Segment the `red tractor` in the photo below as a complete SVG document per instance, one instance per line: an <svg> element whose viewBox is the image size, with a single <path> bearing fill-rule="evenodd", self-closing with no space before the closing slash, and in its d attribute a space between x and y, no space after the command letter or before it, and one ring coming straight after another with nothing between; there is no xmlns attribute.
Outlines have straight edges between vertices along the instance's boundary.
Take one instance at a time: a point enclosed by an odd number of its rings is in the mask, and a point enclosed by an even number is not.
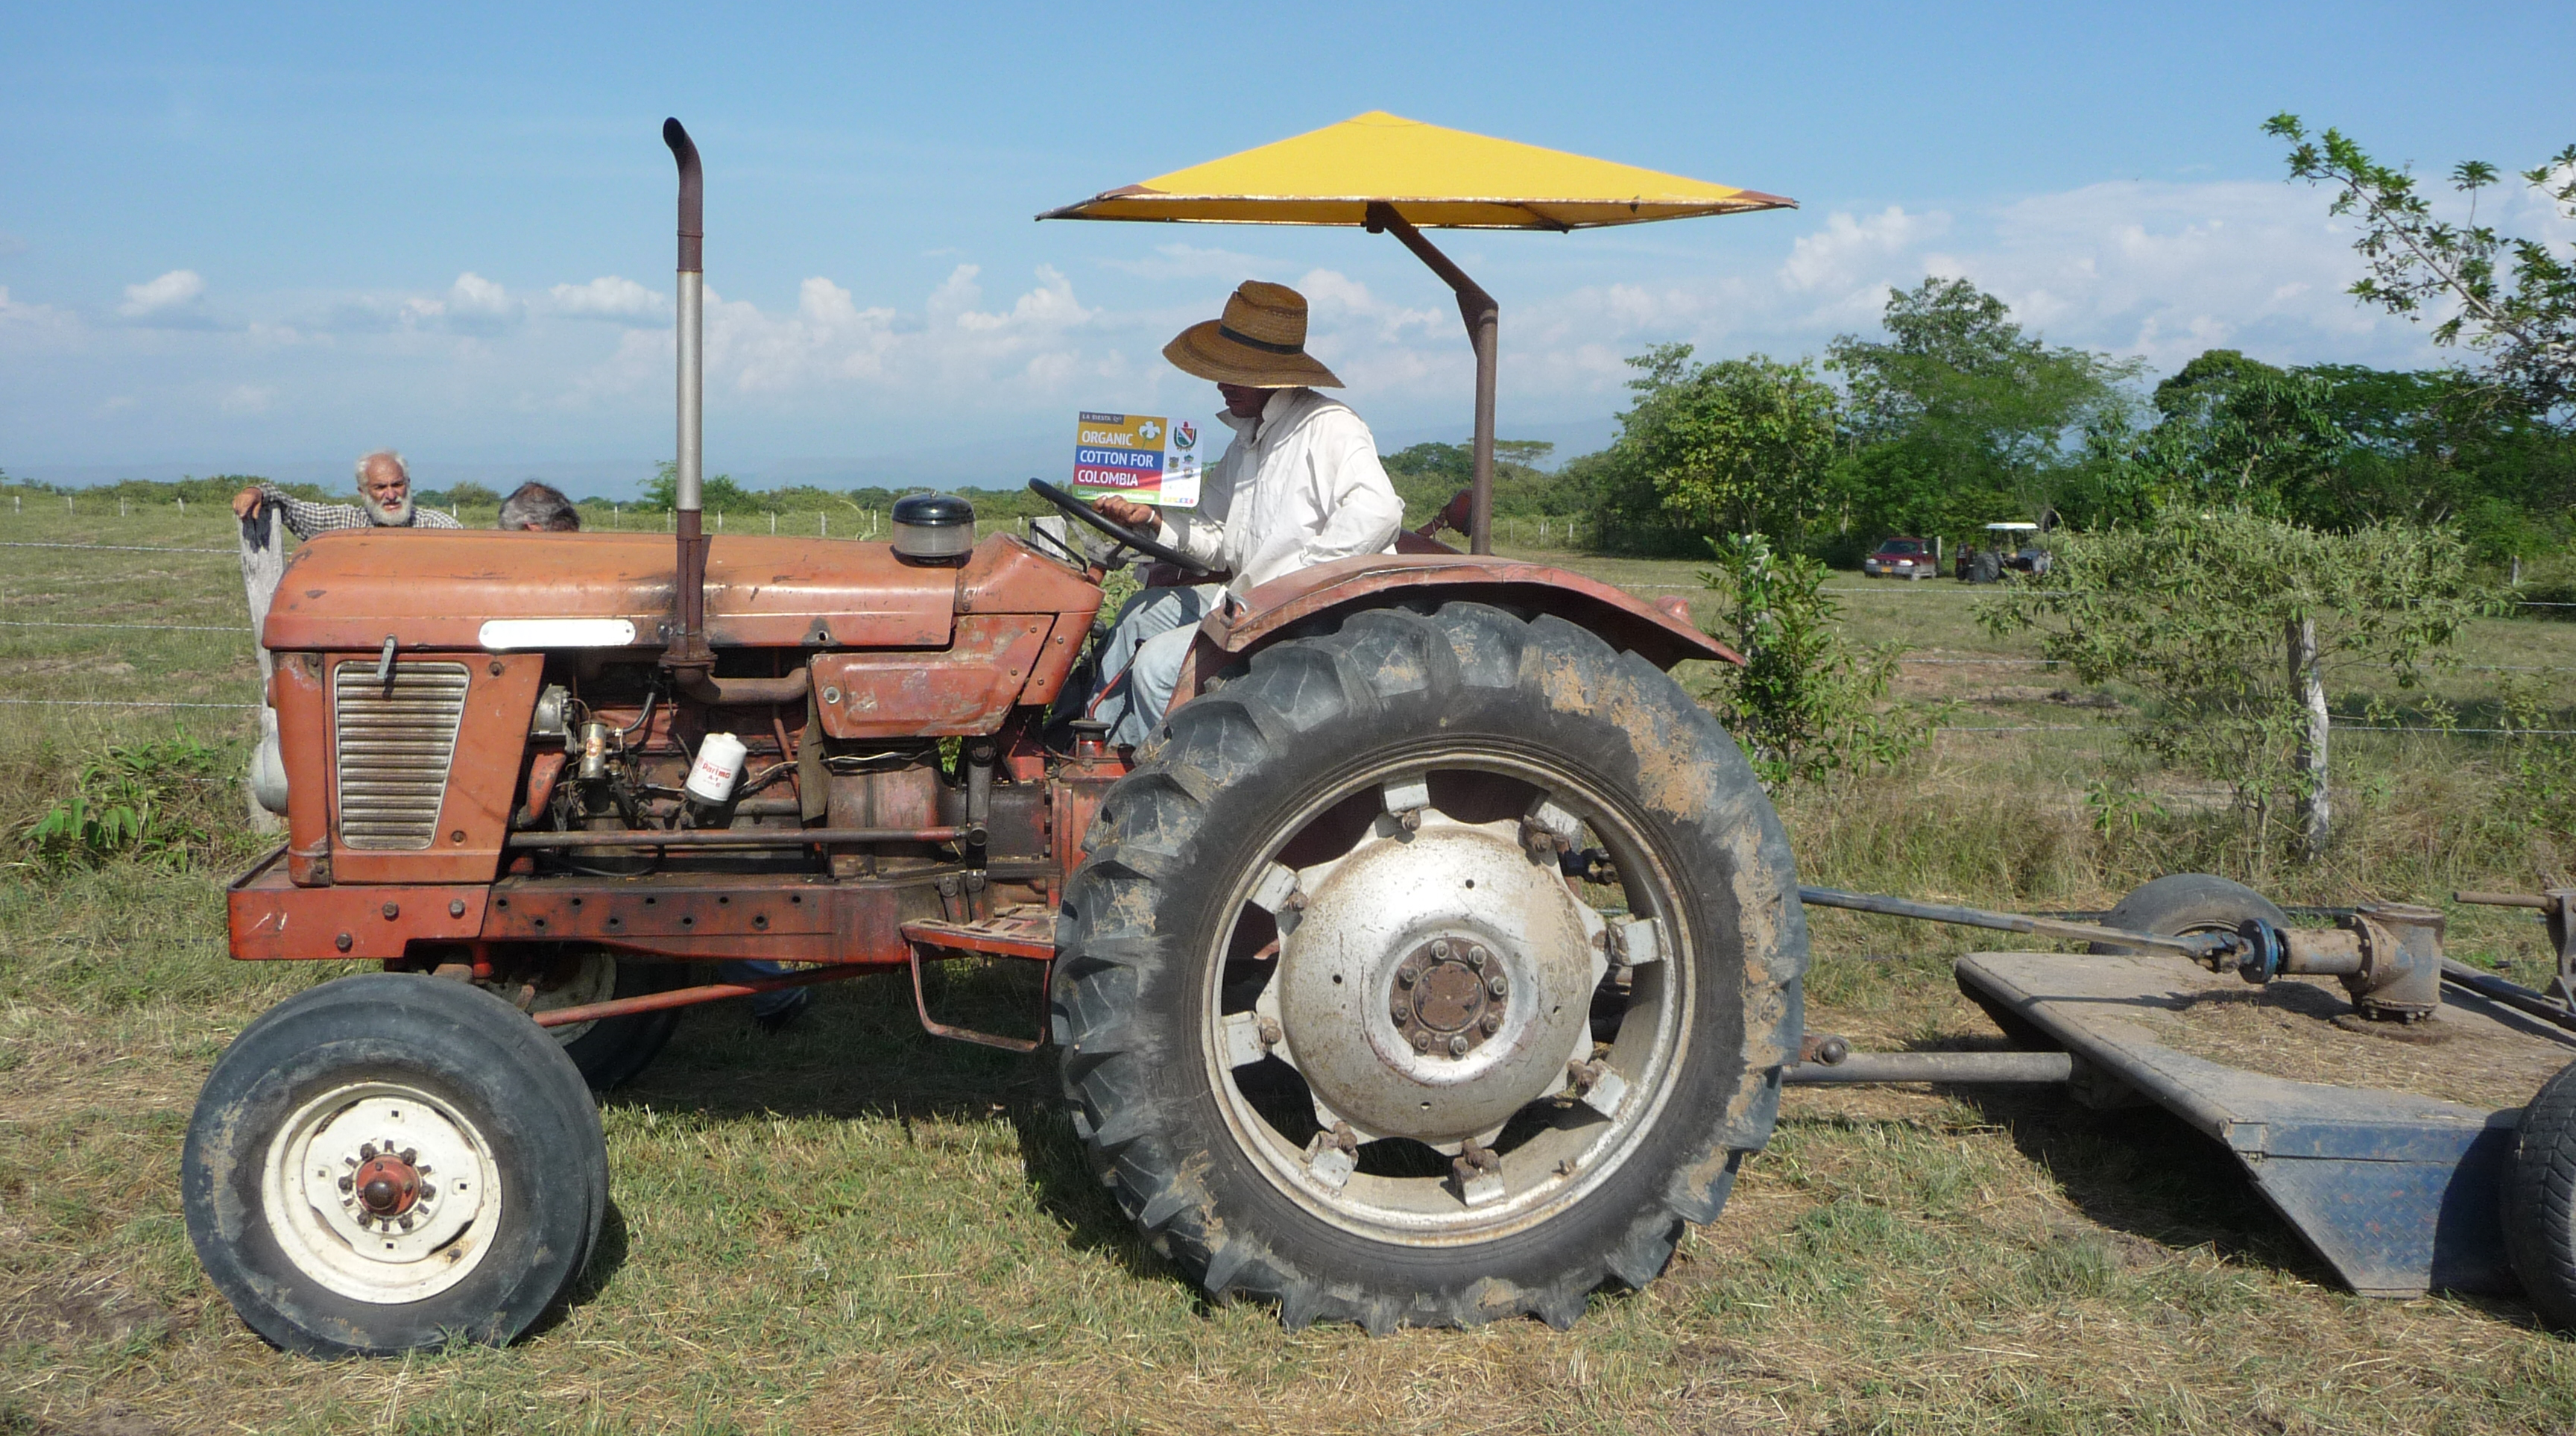
<svg viewBox="0 0 2576 1436"><path fill-rule="evenodd" d="M1715 1218L1743 1157L1764 1145L1800 1031L1806 932L1785 834L1734 743L1667 672L1681 660L1735 658L1678 616L1561 570L1439 549L1329 563L1239 595L1206 622L1161 730L1130 754L1055 709L1096 630L1103 562L975 530L962 500L908 499L882 542L706 535L699 523L697 157L673 123L682 176L678 535L355 531L321 536L294 555L264 629L288 790L288 841L229 889L230 951L241 960L379 960L384 970L315 985L259 1017L221 1056L200 1097L183 1156L186 1220L208 1275L254 1330L299 1353L380 1353L517 1336L563 1295L588 1260L609 1200L609 1167L592 1093L649 1061L681 1005L909 967L966 953L1047 965L1046 1031L1028 1040L923 1023L942 1035L1029 1049L1052 1040L1071 1122L1128 1215L1210 1295L1275 1299L1287 1323L1468 1324L1520 1312L1567 1324L1599 1285L1653 1280L1687 1223ZM693 978L719 958L812 965L752 982ZM1037 484L1068 515L1148 554L1154 543Z"/></svg>

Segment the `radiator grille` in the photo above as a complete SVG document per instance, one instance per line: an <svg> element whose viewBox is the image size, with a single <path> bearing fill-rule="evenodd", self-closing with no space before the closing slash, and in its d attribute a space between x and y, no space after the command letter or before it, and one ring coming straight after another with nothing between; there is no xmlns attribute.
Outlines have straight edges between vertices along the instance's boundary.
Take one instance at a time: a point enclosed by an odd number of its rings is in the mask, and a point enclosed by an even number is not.
<svg viewBox="0 0 2576 1436"><path fill-rule="evenodd" d="M390 685L379 681L373 661L349 661L337 665L334 676L340 844L359 850L423 850L434 842L469 680L466 665L448 662L404 662L396 665Z"/></svg>

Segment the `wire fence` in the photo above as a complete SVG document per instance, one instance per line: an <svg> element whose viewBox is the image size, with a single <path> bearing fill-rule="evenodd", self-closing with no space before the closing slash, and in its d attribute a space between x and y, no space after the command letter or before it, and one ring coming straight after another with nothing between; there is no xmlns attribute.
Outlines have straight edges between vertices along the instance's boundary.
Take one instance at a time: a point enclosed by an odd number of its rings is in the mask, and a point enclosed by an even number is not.
<svg viewBox="0 0 2576 1436"><path fill-rule="evenodd" d="M252 633L248 625L141 623L19 619L0 621L0 627L153 632ZM160 700L0 698L0 706L150 708L256 709L260 704ZM52 541L0 541L0 548L136 553L237 554L236 547L107 544ZM2336 724L2337 731L2492 736L2576 736L2576 730ZM2139 731L2141 725L2093 724L2003 724L1999 725L1939 725L1929 732L1970 734ZM1966 656L1900 653L1900 664L1971 667L2060 667L2060 660L1978 655ZM2454 665L2454 671L2486 673L2576 673L2576 665L2469 665ZM1901 588L1830 588L1821 591L1844 596L1886 597L1911 591L1911 584ZM1632 591L1706 592L1704 585L1633 583L1613 585ZM2530 608L2576 608L2576 603L2516 600L2518 606ZM1923 596L1970 598L1981 595L1954 589L1936 589ZM1017 520L1000 520L999 526L1012 526Z"/></svg>

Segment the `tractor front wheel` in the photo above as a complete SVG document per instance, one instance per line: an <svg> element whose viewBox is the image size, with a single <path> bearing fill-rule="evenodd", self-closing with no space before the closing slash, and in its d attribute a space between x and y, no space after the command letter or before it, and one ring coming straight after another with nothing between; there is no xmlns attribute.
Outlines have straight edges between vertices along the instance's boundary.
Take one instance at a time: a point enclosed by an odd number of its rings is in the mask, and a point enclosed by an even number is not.
<svg viewBox="0 0 2576 1436"><path fill-rule="evenodd" d="M1460 1326L1525 1312L1565 1325L1606 1280L1641 1287L1666 1265L1685 1223L1715 1218L1743 1155L1765 1143L1776 1108L1778 1068L1795 1050L1806 935L1785 835L1733 741L1665 673L1565 622L1452 603L1433 613L1375 610L1258 652L1245 669L1175 712L1104 806L1063 904L1053 1010L1075 1125L1130 1216L1217 1298L1274 1298L1285 1320Z"/></svg>
<svg viewBox="0 0 2576 1436"><path fill-rule="evenodd" d="M368 974L328 982L280 1003L249 1025L215 1064L191 1121L183 1153L182 1196L189 1233L210 1280L255 1331L286 1350L311 1355L384 1355L439 1346L456 1337L499 1346L518 1336L567 1290L587 1261L607 1208L606 1160L598 1115L580 1073L559 1043L500 999L466 984L410 974Z"/></svg>

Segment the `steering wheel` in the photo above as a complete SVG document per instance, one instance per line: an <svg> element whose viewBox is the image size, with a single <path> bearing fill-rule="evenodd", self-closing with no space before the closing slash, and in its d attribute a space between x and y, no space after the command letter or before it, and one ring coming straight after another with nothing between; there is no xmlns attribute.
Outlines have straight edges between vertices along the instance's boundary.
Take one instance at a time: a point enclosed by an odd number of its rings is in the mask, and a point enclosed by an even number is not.
<svg viewBox="0 0 2576 1436"><path fill-rule="evenodd" d="M1066 515L1094 529L1117 543L1179 568L1186 576L1203 577L1213 572L1210 567L1169 546L1112 521L1087 502L1046 481L1032 478L1028 488Z"/></svg>

